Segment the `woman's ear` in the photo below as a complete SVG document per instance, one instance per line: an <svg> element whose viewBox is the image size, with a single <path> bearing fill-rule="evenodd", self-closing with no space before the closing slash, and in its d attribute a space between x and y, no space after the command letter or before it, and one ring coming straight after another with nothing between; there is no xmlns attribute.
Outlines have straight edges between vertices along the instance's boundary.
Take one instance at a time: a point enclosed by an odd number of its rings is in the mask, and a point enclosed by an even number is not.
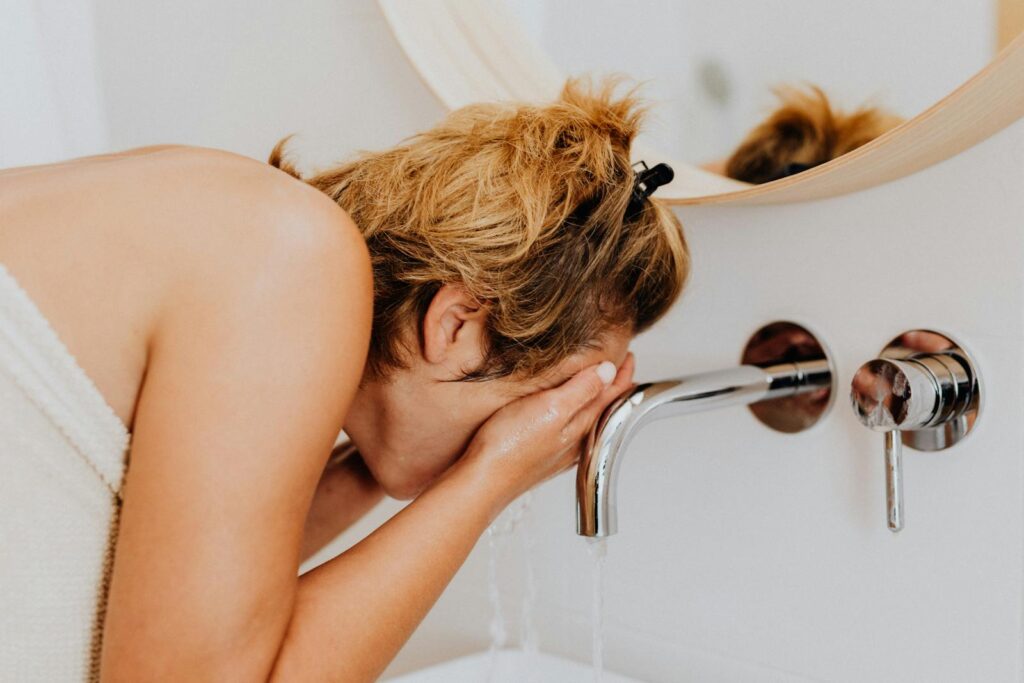
<svg viewBox="0 0 1024 683"><path fill-rule="evenodd" d="M427 362L445 367L450 375L460 375L477 367L483 360L486 348L485 322L487 310L459 285L445 284L434 295L423 320L423 356Z"/></svg>

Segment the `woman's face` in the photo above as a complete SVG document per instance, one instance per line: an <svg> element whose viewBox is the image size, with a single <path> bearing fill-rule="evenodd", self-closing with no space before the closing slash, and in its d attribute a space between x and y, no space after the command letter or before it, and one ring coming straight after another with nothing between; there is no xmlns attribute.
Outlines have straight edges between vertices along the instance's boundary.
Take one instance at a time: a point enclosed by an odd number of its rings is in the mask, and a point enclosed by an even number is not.
<svg viewBox="0 0 1024 683"><path fill-rule="evenodd" d="M468 382L447 381L476 366L483 356L483 320L486 312L473 306L457 288L446 285L435 297L424 321L424 342L409 368L395 371L385 382L365 381L359 388L345 422L345 431L359 450L371 473L389 496L400 499L412 499L449 467L462 454L475 432L494 412L515 399L560 384L585 367L608 359L619 367L626 357L631 336L626 330L608 332L603 338L598 348L585 350L566 359L557 367L540 377Z"/></svg>

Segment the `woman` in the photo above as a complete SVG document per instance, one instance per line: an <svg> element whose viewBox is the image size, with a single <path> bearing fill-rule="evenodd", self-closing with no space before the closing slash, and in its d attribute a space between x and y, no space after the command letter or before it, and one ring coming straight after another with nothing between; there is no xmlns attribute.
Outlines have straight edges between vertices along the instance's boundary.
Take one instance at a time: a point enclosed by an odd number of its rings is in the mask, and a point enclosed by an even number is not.
<svg viewBox="0 0 1024 683"><path fill-rule="evenodd" d="M679 224L670 212L635 192L628 150L641 118L632 97L614 98L609 84L593 95L572 82L550 106L475 105L455 112L439 125L390 150L363 156L302 181L282 157L280 143L267 165L221 151L168 145L3 172L0 176L0 330L1 445L4 608L0 625L5 670L21 680L94 679L106 681L372 680L381 673L441 593L480 535L509 501L576 462L583 433L609 402L631 384L633 363L627 343L665 313L686 283L689 258ZM414 501L362 542L298 579L298 563L358 518L384 494ZM360 453L336 465L327 458L342 428Z"/></svg>

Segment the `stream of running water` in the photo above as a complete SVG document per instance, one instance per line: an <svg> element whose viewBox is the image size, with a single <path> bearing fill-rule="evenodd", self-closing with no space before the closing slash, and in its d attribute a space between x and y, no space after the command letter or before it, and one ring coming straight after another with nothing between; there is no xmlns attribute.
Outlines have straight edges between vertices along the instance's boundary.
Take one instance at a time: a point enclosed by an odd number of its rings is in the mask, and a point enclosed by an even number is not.
<svg viewBox="0 0 1024 683"><path fill-rule="evenodd" d="M603 646L604 578L604 568L607 551L607 538L588 538L588 551L592 559L592 596L591 605L592 643L592 660L595 683L602 683L604 670Z"/></svg>
<svg viewBox="0 0 1024 683"><path fill-rule="evenodd" d="M534 611L536 600L536 586L533 562L533 536L529 528L529 514L533 493L527 492L506 509L487 530L488 548L488 595L492 613L490 628L491 643L489 649L489 657L487 682L498 683L498 653L508 645L508 631L499 583L498 568L502 551L508 551L513 541L518 539L520 548L518 555L521 561L524 585L524 593L520 611L519 647L528 654L536 653L538 649L538 637L534 621Z"/></svg>
<svg viewBox="0 0 1024 683"><path fill-rule="evenodd" d="M534 556L534 535L530 530L532 493L527 493L507 508L487 530L488 554L488 597L491 609L490 636L487 683L506 683L506 678L500 678L500 653L509 643L508 615L499 586L499 565L503 567L514 566L509 563L502 563L502 555L508 556L514 545L518 546L519 567L522 573L523 593L520 609L519 648L528 655L539 651L539 639L535 621L537 595ZM591 560L591 614L593 682L600 683L604 680L604 572L607 549L607 538L588 539L587 549ZM532 677L529 671L519 673L514 683L529 683Z"/></svg>

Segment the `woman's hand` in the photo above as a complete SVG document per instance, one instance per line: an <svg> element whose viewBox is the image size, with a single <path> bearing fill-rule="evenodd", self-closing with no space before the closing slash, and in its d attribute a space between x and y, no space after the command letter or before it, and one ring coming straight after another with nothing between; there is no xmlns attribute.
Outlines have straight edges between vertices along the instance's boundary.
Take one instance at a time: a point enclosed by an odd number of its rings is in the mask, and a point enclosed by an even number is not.
<svg viewBox="0 0 1024 683"><path fill-rule="evenodd" d="M557 387L537 392L511 402L492 415L477 431L464 456L454 467L481 467L487 482L504 488L506 502L510 502L534 486L566 470L577 462L588 431L607 405L631 385L635 363L630 352L616 373L614 364L608 361L585 368Z"/></svg>

